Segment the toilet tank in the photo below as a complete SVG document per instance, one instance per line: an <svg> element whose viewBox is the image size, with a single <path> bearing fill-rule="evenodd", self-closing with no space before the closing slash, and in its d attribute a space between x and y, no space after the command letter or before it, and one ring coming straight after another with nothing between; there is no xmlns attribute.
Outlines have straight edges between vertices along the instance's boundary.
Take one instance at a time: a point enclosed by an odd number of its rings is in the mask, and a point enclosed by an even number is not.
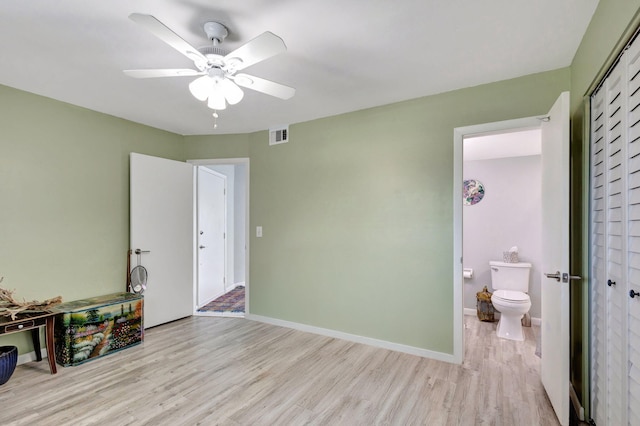
<svg viewBox="0 0 640 426"><path fill-rule="evenodd" d="M528 291L530 271L532 266L530 263L523 262L515 263L508 263L496 261L490 261L492 287L494 291L497 290L506 290L519 291L527 293Z"/></svg>

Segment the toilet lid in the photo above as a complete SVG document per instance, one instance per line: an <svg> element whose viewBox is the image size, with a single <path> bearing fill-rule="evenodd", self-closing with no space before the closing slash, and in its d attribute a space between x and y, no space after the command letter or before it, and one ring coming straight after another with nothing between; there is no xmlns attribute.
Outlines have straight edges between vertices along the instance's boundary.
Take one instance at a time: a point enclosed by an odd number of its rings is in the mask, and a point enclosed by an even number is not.
<svg viewBox="0 0 640 426"><path fill-rule="evenodd" d="M522 303L530 301L529 295L525 293L519 291L507 290L498 290L494 292L493 296L506 301L515 302L522 302Z"/></svg>

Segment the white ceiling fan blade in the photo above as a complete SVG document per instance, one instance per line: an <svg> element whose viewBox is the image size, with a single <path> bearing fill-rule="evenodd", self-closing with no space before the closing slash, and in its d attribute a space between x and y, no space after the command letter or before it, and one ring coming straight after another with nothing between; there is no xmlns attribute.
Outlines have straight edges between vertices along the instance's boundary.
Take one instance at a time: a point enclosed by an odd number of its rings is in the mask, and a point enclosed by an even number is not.
<svg viewBox="0 0 640 426"><path fill-rule="evenodd" d="M239 86L248 88L260 92L285 100L289 99L294 96L296 91L294 88L287 86L268 80L245 74L236 74L234 78L235 83Z"/></svg>
<svg viewBox="0 0 640 426"><path fill-rule="evenodd" d="M150 14L131 13L129 18L146 29L160 39L193 61L202 61L207 62L206 57L199 52L196 48L192 46Z"/></svg>
<svg viewBox="0 0 640 426"><path fill-rule="evenodd" d="M286 51L286 46L283 40L279 37L272 33L267 31L225 56L225 61L229 66L231 72L244 69L254 64Z"/></svg>
<svg viewBox="0 0 640 426"><path fill-rule="evenodd" d="M234 105L241 101L244 95L244 93L240 87L228 78L223 78L219 83L220 88L223 92L226 99L230 105Z"/></svg>
<svg viewBox="0 0 640 426"><path fill-rule="evenodd" d="M196 70L188 69L137 69L135 70L124 70L123 72L127 75L134 78L146 78L169 77L194 76L199 75L203 75L204 73Z"/></svg>

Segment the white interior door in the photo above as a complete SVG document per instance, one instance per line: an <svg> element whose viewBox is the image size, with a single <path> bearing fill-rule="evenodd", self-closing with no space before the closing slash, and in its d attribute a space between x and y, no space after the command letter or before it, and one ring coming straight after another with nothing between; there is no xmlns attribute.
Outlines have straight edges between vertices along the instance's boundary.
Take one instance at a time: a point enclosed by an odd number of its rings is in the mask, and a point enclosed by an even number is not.
<svg viewBox="0 0 640 426"><path fill-rule="evenodd" d="M198 170L198 290L198 297L197 306L201 307L216 298L225 293L226 261L226 176L199 165Z"/></svg>
<svg viewBox="0 0 640 426"><path fill-rule="evenodd" d="M147 288L144 293L144 326L150 327L192 315L194 298L193 269L194 233L193 166L189 164L135 153L130 154L130 246L133 250L138 249L150 252L141 255L141 263L148 271ZM135 254L132 259L132 267L138 263Z"/></svg>
<svg viewBox="0 0 640 426"><path fill-rule="evenodd" d="M569 327L569 279L563 279L563 275L569 276L569 159L570 130L569 125L569 92L563 92L549 112L549 120L542 124L542 271L547 274L559 274L560 281L543 275L541 282L542 323L541 330L541 374L542 382L559 420L562 425L569 425L570 378Z"/></svg>

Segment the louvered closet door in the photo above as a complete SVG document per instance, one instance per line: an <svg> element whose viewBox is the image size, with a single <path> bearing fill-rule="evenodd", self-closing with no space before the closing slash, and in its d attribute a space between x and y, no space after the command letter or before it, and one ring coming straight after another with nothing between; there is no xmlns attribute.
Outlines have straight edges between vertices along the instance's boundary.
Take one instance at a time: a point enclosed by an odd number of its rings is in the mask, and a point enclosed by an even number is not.
<svg viewBox="0 0 640 426"><path fill-rule="evenodd" d="M591 335L591 366L592 371L591 382L591 403L592 411L591 416L597 424L605 424L607 416L606 410L607 380L607 361L606 306L607 290L606 253L606 222L605 159L606 155L605 126L605 90L601 89L592 96L591 105L591 205L591 266L592 294L590 302L591 306L591 319L593 325Z"/></svg>
<svg viewBox="0 0 640 426"><path fill-rule="evenodd" d="M640 292L640 41L629 46L591 100L591 301L591 358L592 366L591 389L591 416L598 426L640 425L640 297L631 298L629 291Z"/></svg>
<svg viewBox="0 0 640 426"><path fill-rule="evenodd" d="M622 59L610 73L600 90L592 96L591 127L591 218L592 326L592 417L598 425L627 425L626 319L627 239L627 206L626 107L626 64Z"/></svg>
<svg viewBox="0 0 640 426"><path fill-rule="evenodd" d="M607 247L607 280L611 280L615 285L607 286L607 343L608 351L607 360L609 365L607 390L608 425L626 425L626 368L624 368L626 349L626 322L624 305L628 302L625 294L626 284L626 190L626 166L625 147L626 143L625 108L626 102L625 67L620 64L609 76L605 85L605 126L607 183L606 187L607 213L606 241Z"/></svg>
<svg viewBox="0 0 640 426"><path fill-rule="evenodd" d="M628 221L627 225L628 239L628 271L627 275L628 285L627 291L632 290L640 293L640 42L636 42L625 53L627 60L627 91L628 95L627 108L627 165ZM628 362L626 366L628 381L628 424L640 425L640 297L630 298L627 293L626 301L628 310L627 333L627 352Z"/></svg>

